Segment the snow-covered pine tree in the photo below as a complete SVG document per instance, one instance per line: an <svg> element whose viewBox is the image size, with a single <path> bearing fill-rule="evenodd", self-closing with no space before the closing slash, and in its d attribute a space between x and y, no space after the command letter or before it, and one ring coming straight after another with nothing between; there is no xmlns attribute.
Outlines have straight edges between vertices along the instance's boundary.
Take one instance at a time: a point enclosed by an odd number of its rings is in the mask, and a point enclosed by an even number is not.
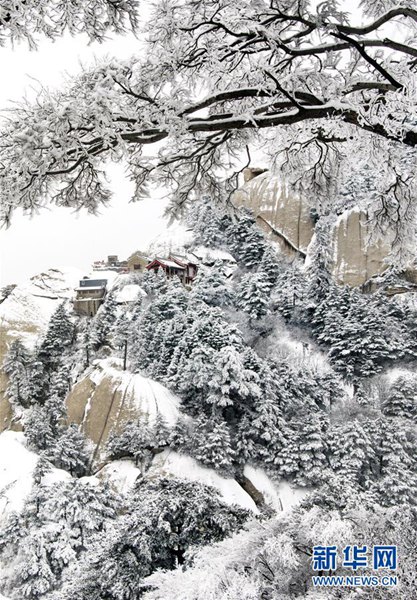
<svg viewBox="0 0 417 600"><path fill-rule="evenodd" d="M225 243L224 224L222 224L220 212L215 207L212 198L204 196L196 202L192 204L187 216L187 220L193 231L194 235L194 244L205 246L212 248L221 248Z"/></svg>
<svg viewBox="0 0 417 600"><path fill-rule="evenodd" d="M105 345L112 346L112 332L116 322L118 309L118 306L113 292L109 292L106 297L105 300L98 310L91 328L90 339L94 349L97 350Z"/></svg>
<svg viewBox="0 0 417 600"><path fill-rule="evenodd" d="M46 334L39 348L38 356L47 371L55 370L61 362L66 350L70 347L74 340L75 330L68 311L66 307L66 303L62 302L58 307L51 317Z"/></svg>
<svg viewBox="0 0 417 600"><path fill-rule="evenodd" d="M227 232L228 236L228 246L232 254L244 268L252 269L259 267L267 247L264 237L262 233L256 224L254 217L251 211L245 208L240 208L236 216L236 221L230 225Z"/></svg>
<svg viewBox="0 0 417 600"><path fill-rule="evenodd" d="M277 282L283 267L279 259L278 253L272 245L268 245L263 254L262 259L259 266L259 270L263 275L264 280L269 287L271 293Z"/></svg>
<svg viewBox="0 0 417 600"><path fill-rule="evenodd" d="M185 315L190 324L176 348L172 356L167 372L170 380L176 391L180 393L186 405L191 409L198 410L198 406L203 402L208 393L215 356L223 347L230 346L242 351L244 347L242 336L237 327L226 320L223 312L217 307L211 307L203 303L192 302Z"/></svg>
<svg viewBox="0 0 417 600"><path fill-rule="evenodd" d="M258 320L265 316L269 311L269 305L271 289L271 285L267 278L266 274L262 272L244 274L237 290L236 299L236 305L247 314L251 320Z"/></svg>
<svg viewBox="0 0 417 600"><path fill-rule="evenodd" d="M332 285L332 276L330 272L330 264L331 258L330 253L332 248L330 235L332 220L328 217L321 217L315 225L313 241L309 247L309 260L306 266L306 272L307 284L305 302L306 309L309 320L314 319L316 327L320 319L319 314L315 320L315 314L317 309L327 296Z"/></svg>
<svg viewBox="0 0 417 600"><path fill-rule="evenodd" d="M256 373L245 367L244 360L244 355L236 348L232 346L225 346L216 355L212 373L212 377L205 402L216 407L224 408L236 406L236 408L246 403L252 403L254 399L260 397L260 390Z"/></svg>
<svg viewBox="0 0 417 600"><path fill-rule="evenodd" d="M281 474L285 463L286 459L283 453L284 449L291 445L290 434L289 430L276 399L270 392L262 396L255 403L252 415L252 419L247 422L248 431L247 436L252 439L256 446L257 453L256 458L260 465L268 465L269 470L273 470L277 474ZM288 465L285 465L285 476L288 476Z"/></svg>
<svg viewBox="0 0 417 600"><path fill-rule="evenodd" d="M405 350L407 358L414 360L417 356L417 311L415 307L408 306L404 308L404 324L406 336L405 335L406 342L406 346Z"/></svg>
<svg viewBox="0 0 417 600"><path fill-rule="evenodd" d="M350 308L344 318L340 316L331 323L330 319L334 315L329 315L323 333L319 336L319 340L331 344L329 357L336 370L348 378L368 377L380 371L384 363L388 361L396 352L396 348L390 345L385 324L380 318L376 305L354 289L351 293ZM341 313L337 310L336 315Z"/></svg>
<svg viewBox="0 0 417 600"><path fill-rule="evenodd" d="M316 485L322 480L325 475L325 469L327 465L325 432L327 428L327 417L323 411L307 412L300 413L295 421L298 450L298 464L297 473L295 479L299 485Z"/></svg>
<svg viewBox="0 0 417 600"><path fill-rule="evenodd" d="M165 274L161 268L156 271L152 270L146 270L143 274L141 280L141 286L148 295L152 297L160 295L166 293L168 284L168 280Z"/></svg>
<svg viewBox="0 0 417 600"><path fill-rule="evenodd" d="M341 474L345 477L355 486L359 486L364 489L368 486L373 477L374 466L376 459L375 452L373 446L373 441L367 430L357 418L353 418L339 423L331 427L327 435L328 451L329 461L333 470Z"/></svg>
<svg viewBox="0 0 417 600"><path fill-rule="evenodd" d="M389 417L399 417L413 419L417 419L417 377L413 372L408 372L397 377L391 384L386 394L382 404L382 412Z"/></svg>
<svg viewBox="0 0 417 600"><path fill-rule="evenodd" d="M402 504L415 506L417 497L416 453L417 449L414 427L405 427L403 419L387 419L380 421L379 436L375 441L375 449L379 465L379 478L372 487L373 491L378 494L379 503L386 506L397 506Z"/></svg>
<svg viewBox="0 0 417 600"><path fill-rule="evenodd" d="M117 351L123 362L123 369L126 370L127 366L127 359L133 326L132 325L132 314L124 311L118 316L113 328L113 344Z"/></svg>
<svg viewBox="0 0 417 600"><path fill-rule="evenodd" d="M303 271L303 264L298 260L294 260L287 268L281 271L279 275L274 289L272 298L275 309L287 320L297 324L303 321L303 314L305 302L307 280Z"/></svg>
<svg viewBox="0 0 417 600"><path fill-rule="evenodd" d="M190 444L190 454L197 460L203 464L212 468L230 473L232 469L235 456L230 429L225 421L216 411L209 415L201 414L197 420Z"/></svg>
<svg viewBox="0 0 417 600"><path fill-rule="evenodd" d="M59 594L59 600L98 600L105 597L114 600L138 599L142 594L144 579L157 569L173 569L185 563L189 550L222 540L240 528L250 516L249 512L237 506L224 503L217 490L202 483L173 478L156 478L151 481L139 481L123 514L105 531L99 532L94 542L70 571Z"/></svg>
<svg viewBox="0 0 417 600"><path fill-rule="evenodd" d="M299 433L294 427L286 424L285 430L280 434L284 434L284 438L282 439L281 448L275 455L271 452L268 458L268 469L272 474L274 476L278 475L286 479L292 479L296 478L297 482L300 471L300 466L301 460L300 456L301 450L299 442ZM301 473L301 477L303 478L302 486L306 480Z"/></svg>
<svg viewBox="0 0 417 600"><path fill-rule="evenodd" d="M24 417L25 437L30 448L36 451L47 452L53 452L58 434L55 421L52 419L50 407L45 402L45 405L34 405L28 410Z"/></svg>
<svg viewBox="0 0 417 600"><path fill-rule="evenodd" d="M107 483L92 484L87 480L71 478L57 484L51 492L49 498L45 504L44 510L45 514L49 511L51 520L59 524L64 524L70 533L71 539L67 542L78 555L85 550L92 536L103 530L108 522L115 520L122 508L122 500Z"/></svg>
<svg viewBox="0 0 417 600"><path fill-rule="evenodd" d="M155 439L155 435L152 429L146 423L138 422L128 422L120 433L113 433L110 437L107 447L108 454L112 459L116 459L130 457L134 460L137 465L149 455L149 451L156 447Z"/></svg>
<svg viewBox="0 0 417 600"><path fill-rule="evenodd" d="M25 347L18 338L11 343L3 362L3 369L8 377L6 392L9 399L13 402L24 407L27 407L36 402L42 402L44 399L44 375L42 365Z"/></svg>
<svg viewBox="0 0 417 600"><path fill-rule="evenodd" d="M178 280L170 280L166 286L166 291L157 295L142 311L139 318L132 322L132 334L129 355L133 371L147 370L155 368L155 374L159 374L161 363L162 355L166 353L168 347L175 343L182 333L181 320L186 310L189 298L187 292ZM168 364L163 365L164 373L167 369ZM178 319L178 333L175 323ZM172 334L174 339L169 339Z"/></svg>
<svg viewBox="0 0 417 600"><path fill-rule="evenodd" d="M197 276L194 281L192 289L190 293L190 297L198 302L203 302L211 306L227 307L233 305L234 301L234 296L231 287L225 274L223 268L221 261L216 261L211 269L200 267Z"/></svg>
<svg viewBox="0 0 417 600"><path fill-rule="evenodd" d="M337 341L350 309L352 300L351 295L351 290L346 286L341 288L332 282L327 294L316 306L313 314L311 318L312 331L319 343L330 346Z"/></svg>
<svg viewBox="0 0 417 600"><path fill-rule="evenodd" d="M152 425L152 432L154 443L156 448L162 448L170 446L170 441L172 429L169 425L167 420L162 413L158 410L155 420Z"/></svg>
<svg viewBox="0 0 417 600"><path fill-rule="evenodd" d="M59 468L66 470L72 475L76 477L82 476L87 473L91 455L86 438L75 424L70 424L68 427L64 428L58 439L49 453L48 456L53 463Z"/></svg>
<svg viewBox="0 0 417 600"><path fill-rule="evenodd" d="M192 434L194 427L192 420L184 415L180 414L178 419L172 429L170 433L169 440L169 446L178 452L183 453L188 453L191 442Z"/></svg>

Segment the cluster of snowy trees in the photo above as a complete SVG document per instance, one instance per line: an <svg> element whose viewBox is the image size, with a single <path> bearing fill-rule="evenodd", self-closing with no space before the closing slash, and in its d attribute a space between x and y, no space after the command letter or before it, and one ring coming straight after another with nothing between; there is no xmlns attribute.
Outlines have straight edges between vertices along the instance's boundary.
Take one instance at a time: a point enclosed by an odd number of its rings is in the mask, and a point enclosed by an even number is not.
<svg viewBox="0 0 417 600"><path fill-rule="evenodd" d="M89 461L89 451L87 441L75 425L66 425L65 399L71 387L73 370L76 365L76 328L64 302L57 307L51 318L45 335L38 346L31 352L24 345L21 340L17 339L11 343L2 367L8 378L6 394L18 413L23 410L22 418L28 443L31 448L42 453L44 457L53 462L57 467L66 469L73 475L85 474Z"/></svg>
<svg viewBox="0 0 417 600"><path fill-rule="evenodd" d="M417 417L416 377L407 372L382 388L373 377L394 363L415 361L414 331L407 326L416 317L412 310L380 293L365 295L349 288L341 288L332 283L318 245L315 261L305 270L297 263L288 264L267 242L248 211L244 209L231 218L207 199L202 199L193 209L190 219L195 232L195 243L230 251L239 263L232 276L218 261L211 269L201 270L189 293L175 280L167 281L162 274L147 273L140 284L149 292L147 299L139 298L129 315L115 321L115 333L127 340L131 369L163 382L181 397L184 416L171 433L146 432L140 424L132 424L130 429L112 441L111 453L143 458L152 448L170 446L223 473L239 477L245 463L259 464L275 478L287 478L302 486L326 484L328 503L343 504L351 492L366 495L366 506L374 501L384 505L415 503L416 475L414 423ZM291 359L276 355L276 326L284 328L284 322L313 348L324 348L330 365L323 369L305 362L292 364ZM346 497L342 499L339 482L345 480ZM353 386L353 399L349 397L349 386Z"/></svg>
<svg viewBox="0 0 417 600"><path fill-rule="evenodd" d="M42 455L41 471L49 462L68 471L73 478L57 487L57 497L47 501L40 473L22 514L12 516L0 533L0 556L14 566L1 584L11 598L95 599L176 598L173 591L185 585L184 598L200 600L210 592L221 599L217 578L209 580L202 597L195 585L208 556L216 564L216 553L240 541L233 541L196 552L196 548L222 539L240 528L249 516L236 507L225 507L215 492L202 485L163 479L146 483L146 473L156 452L168 447L195 458L200 463L240 482L246 463L263 468L275 481L284 479L310 491L299 510L278 525L272 520L261 530L252 524L242 538L242 547L254 557L250 570L242 557L229 564L224 598L254 598L301 593L300 581L305 585L313 540L304 540L307 531L296 525L298 518L316 532L315 519L322 524L333 514L345 536L360 503L362 511L357 532L368 519L390 519L394 513L407 524L417 496L416 456L417 378L410 369L416 356L415 313L407 304L379 293L369 295L334 285L326 268L325 244L318 239L313 261L305 268L296 261L289 264L266 240L245 208L230 215L205 197L194 207L189 219L195 233L195 244L231 252L238 262L233 273L219 261L211 267L202 267L190 291L161 273L148 272L140 276L140 286L146 291L127 310L119 308L111 291L94 319L74 319L62 304L52 316L46 335L32 353L18 340L12 343L3 366L9 378L7 396L22 413L28 444ZM122 359L127 349L127 368L158 380L181 396L181 417L172 429L159 414L153 424L138 420L110 437L107 447L108 460L131 458L141 470L142 478L130 497L120 498L101 484L93 488L79 477L88 472L91 454L77 426L65 424L65 398L72 383L94 359L118 354ZM327 360L321 363L279 352L279 335L286 331ZM157 570L174 570L181 565L188 569L183 573L150 576ZM403 368L389 376L383 372L394 363ZM64 503L69 514L55 512ZM246 596L237 593L243 583ZM163 590L172 585L172 596Z"/></svg>
<svg viewBox="0 0 417 600"><path fill-rule="evenodd" d="M413 562L417 546L415 527L415 517L409 507L399 507L386 509L376 506L371 510L364 509L352 498L352 508L345 512L307 505L298 507L290 513L281 515L262 523L254 522L232 538L199 550L194 557L193 563L188 569L169 572L160 571L147 579L151 591L144 595L145 600L228 600L284 600L296 598L308 600L332 600L336 599L352 600L359 597L368 600L408 600L415 595L415 581L413 571ZM394 587L350 588L311 588L312 547L316 545L335 545L340 549L358 539L363 540L369 548L383 540L389 545L398 544L401 555L396 573L400 584ZM352 571L342 567L339 559L335 575L352 575ZM374 576L375 572L369 567L357 571L366 576ZM393 574L387 568L379 574Z"/></svg>
<svg viewBox="0 0 417 600"><path fill-rule="evenodd" d="M171 569L186 563L190 549L219 541L242 527L250 515L246 510L224 504L216 490L202 484L173 479L158 479L148 483L142 481L127 495L119 496L105 483L73 478L47 486L43 481L48 472L48 464L40 460L35 470L33 489L20 513L11 515L0 528L0 564L7 567L0 570L0 584L2 591L15 600L47 598L58 600L132 599L141 597L144 588L143 579L158 568Z"/></svg>

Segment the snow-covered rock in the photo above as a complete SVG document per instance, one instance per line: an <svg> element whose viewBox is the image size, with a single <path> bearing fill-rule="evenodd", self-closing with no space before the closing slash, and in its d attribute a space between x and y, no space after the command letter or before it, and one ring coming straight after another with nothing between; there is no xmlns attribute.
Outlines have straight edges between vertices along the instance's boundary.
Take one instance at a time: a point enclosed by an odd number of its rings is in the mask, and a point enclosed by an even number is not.
<svg viewBox="0 0 417 600"><path fill-rule="evenodd" d="M283 183L281 179L266 172L252 179L246 183L234 193L232 199L234 204L250 208L258 218L258 223L280 246L285 253L301 252L305 254L310 243L314 232L314 224L310 211L310 206L299 197L292 193L288 186Z"/></svg>
<svg viewBox="0 0 417 600"><path fill-rule="evenodd" d="M72 298L74 290L83 274L79 269L65 268L52 268L47 271L34 276L25 283L17 285L0 306L0 326L5 335L10 339L19 336L28 346L33 345L46 328L51 316L59 304L64 300Z"/></svg>
<svg viewBox="0 0 417 600"><path fill-rule="evenodd" d="M141 474L140 469L136 466L132 460L116 460L106 464L103 468L98 471L94 477L99 480L105 481L111 485L118 493L125 495L131 491L136 481Z"/></svg>
<svg viewBox="0 0 417 600"><path fill-rule="evenodd" d="M383 273L388 265L387 258L390 254L394 235L387 232L383 239L369 241L370 232L367 214L357 208L353 208L344 212L338 219L333 228L333 238L332 242L333 251L331 269L337 282L341 284L356 286L363 284L373 276Z"/></svg>
<svg viewBox="0 0 417 600"><path fill-rule="evenodd" d="M67 399L68 417L70 421L81 425L84 432L96 445L95 458L99 459L111 431L120 431L127 422L140 420L151 425L159 413L163 416L168 425L174 425L178 417L179 407L179 398L162 385L148 378L122 370L120 363L117 359L107 359L96 362L83 379L74 386Z"/></svg>

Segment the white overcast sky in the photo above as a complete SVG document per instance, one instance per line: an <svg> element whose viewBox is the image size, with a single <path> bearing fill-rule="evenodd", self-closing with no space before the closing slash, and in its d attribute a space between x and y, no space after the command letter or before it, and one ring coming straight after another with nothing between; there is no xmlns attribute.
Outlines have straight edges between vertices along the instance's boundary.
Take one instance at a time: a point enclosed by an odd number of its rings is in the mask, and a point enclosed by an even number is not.
<svg viewBox="0 0 417 600"><path fill-rule="evenodd" d="M0 286L23 281L33 275L51 267L60 266L74 266L88 271L93 260L103 258L109 254L117 254L124 259L136 249L146 249L150 241L164 229L165 223L162 216L167 200L160 197L163 193L155 193L153 198L136 203L128 203L132 193L131 183L126 179L122 165L113 165L108 171L114 193L110 208L102 208L98 216L89 215L84 211L77 214L70 209L46 208L32 218L16 213L10 228L0 230ZM40 40L38 51L29 51L25 43L13 48L0 48L2 83L0 87L0 109L6 108L11 102L20 100L25 94L29 97L34 96L40 84L53 88L60 86L66 76L80 72L80 63L87 65L93 63L96 57L113 56L124 58L140 52L139 42L133 35L120 36L102 44L88 44L85 37L72 38L68 36L55 42Z"/></svg>

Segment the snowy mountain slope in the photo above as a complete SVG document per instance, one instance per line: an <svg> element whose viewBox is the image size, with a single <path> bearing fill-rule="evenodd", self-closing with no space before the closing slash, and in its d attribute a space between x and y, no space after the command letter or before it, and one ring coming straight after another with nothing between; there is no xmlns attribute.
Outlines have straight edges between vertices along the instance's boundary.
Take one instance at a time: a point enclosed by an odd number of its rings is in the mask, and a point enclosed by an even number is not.
<svg viewBox="0 0 417 600"><path fill-rule="evenodd" d="M79 269L67 268L51 268L47 272L36 275L27 282L16 286L9 296L0 305L0 327L5 331L9 337L23 337L25 342L29 344L33 343L37 336L45 329L52 314L59 303L66 299L72 298L74 290L83 274Z"/></svg>
<svg viewBox="0 0 417 600"><path fill-rule="evenodd" d="M147 251L149 255L169 256L168 254L177 252L178 253L184 252L192 242L194 235L192 231L182 223L176 222L173 223L165 230L154 238L149 245Z"/></svg>
<svg viewBox="0 0 417 600"><path fill-rule="evenodd" d="M173 425L178 418L179 406L179 399L165 387L158 383L139 374L133 374L121 370L120 363L117 359L106 359L96 362L84 378L79 381L71 391L67 399L68 417L70 421L81 425L84 432L96 445L95 458L99 459L111 431L120 431L126 422L139 420L151 425L159 413L163 416L168 425Z"/></svg>
<svg viewBox="0 0 417 600"><path fill-rule="evenodd" d="M21 510L25 500L32 488L33 482L33 473L39 460L39 456L25 447L23 433L8 431L4 431L0 436L0 521L11 512ZM43 478L43 484L52 486L58 481L62 481L70 478L70 475L65 471L53 467Z"/></svg>

